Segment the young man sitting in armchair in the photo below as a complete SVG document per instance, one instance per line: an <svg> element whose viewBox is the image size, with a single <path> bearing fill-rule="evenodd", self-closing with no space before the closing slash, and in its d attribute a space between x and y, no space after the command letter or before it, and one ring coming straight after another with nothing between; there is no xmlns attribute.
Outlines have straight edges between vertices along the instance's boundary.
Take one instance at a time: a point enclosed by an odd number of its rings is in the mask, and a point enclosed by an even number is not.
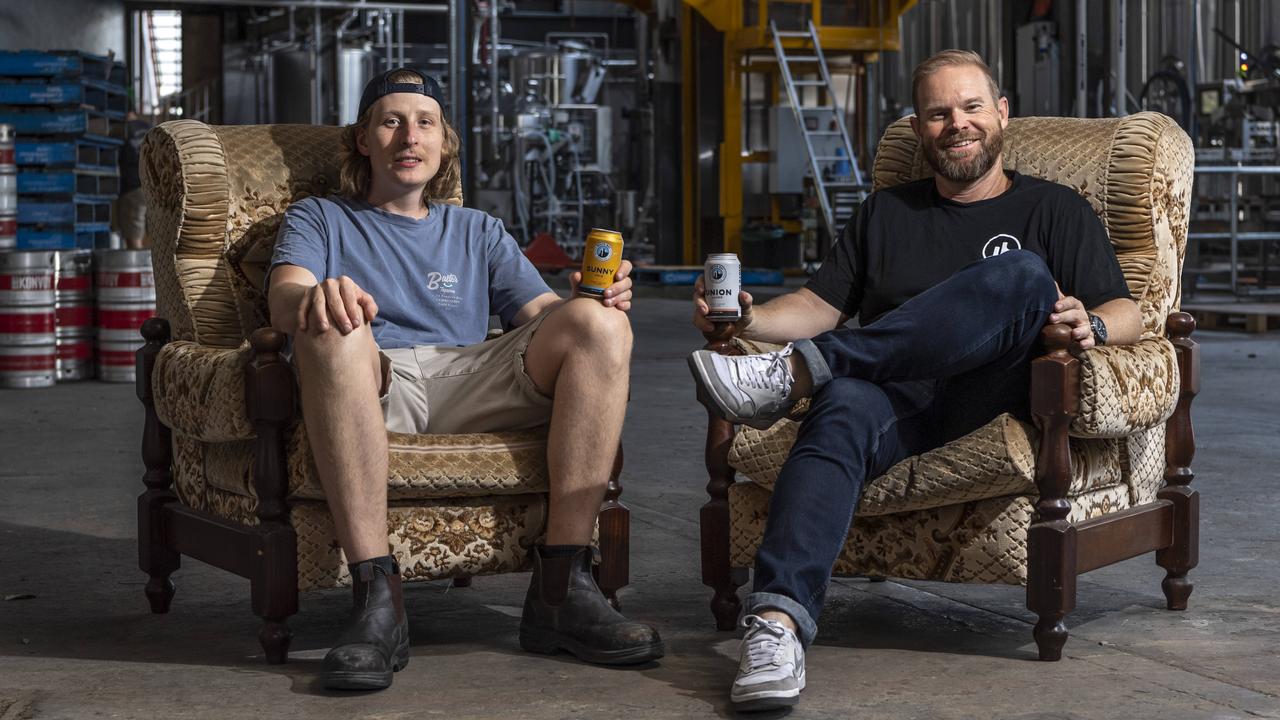
<svg viewBox="0 0 1280 720"><path fill-rule="evenodd" d="M534 569L520 627L520 645L533 652L569 651L585 661L606 664L642 663L663 656L663 645L653 628L626 619L611 607L592 579L590 541L615 457L599 449L618 446L625 413L632 337L627 313L632 303L630 264L625 261L601 300L552 293L499 221L484 213L438 202L452 194L459 177L458 138L443 116L439 83L423 72L401 68L372 79L363 92L357 122L345 129L340 196L301 199L290 207L281 226L268 280L271 323L292 337L306 429L340 544L349 562L356 604L341 636L323 661L323 683L332 689L384 689L409 658L409 640L398 565L389 552L387 530L388 433L475 433L549 426L547 460L551 483L546 538L533 554ZM490 315L497 315L508 333L484 343Z"/></svg>

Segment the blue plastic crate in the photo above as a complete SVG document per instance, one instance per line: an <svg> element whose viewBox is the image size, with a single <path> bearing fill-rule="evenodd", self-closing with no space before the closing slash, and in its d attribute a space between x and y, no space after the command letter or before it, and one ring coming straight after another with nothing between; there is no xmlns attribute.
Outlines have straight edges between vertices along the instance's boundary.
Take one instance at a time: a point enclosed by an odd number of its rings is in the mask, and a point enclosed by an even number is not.
<svg viewBox="0 0 1280 720"><path fill-rule="evenodd" d="M111 220L111 202L104 200L92 200L79 198L68 201L45 202L24 200L17 205L17 222L21 224L34 225L38 224L43 225L109 224Z"/></svg>
<svg viewBox="0 0 1280 720"><path fill-rule="evenodd" d="M58 229L50 229L19 226L16 239L17 249L22 250L86 249L110 247L110 227L95 224L82 227L69 227Z"/></svg>
<svg viewBox="0 0 1280 720"><path fill-rule="evenodd" d="M72 196L79 196L83 199L111 199L119 194L119 174L95 170L65 169L63 170L41 171L22 170L17 175L17 191L19 195L51 194Z"/></svg>
<svg viewBox="0 0 1280 720"><path fill-rule="evenodd" d="M0 76L25 77L84 76L100 79L119 85L124 85L126 81L124 64L109 57L94 55L77 51L45 51L23 50L19 51L0 51Z"/></svg>
<svg viewBox="0 0 1280 720"><path fill-rule="evenodd" d="M81 109L15 112L11 110L0 111L0 123L13 125L18 136L61 135L78 135L104 143L123 144L126 133L126 123L119 118L95 110Z"/></svg>
<svg viewBox="0 0 1280 720"><path fill-rule="evenodd" d="M84 106L98 110L108 115L123 119L127 110L127 100L125 88L104 81L87 78L67 78L51 80L10 82L0 82L0 105L23 106L70 106L77 108Z"/></svg>
<svg viewBox="0 0 1280 720"><path fill-rule="evenodd" d="M15 144L15 163L20 166L63 167L74 167L115 172L118 168L119 160L119 147L111 145L83 140L65 140L63 141L20 141Z"/></svg>

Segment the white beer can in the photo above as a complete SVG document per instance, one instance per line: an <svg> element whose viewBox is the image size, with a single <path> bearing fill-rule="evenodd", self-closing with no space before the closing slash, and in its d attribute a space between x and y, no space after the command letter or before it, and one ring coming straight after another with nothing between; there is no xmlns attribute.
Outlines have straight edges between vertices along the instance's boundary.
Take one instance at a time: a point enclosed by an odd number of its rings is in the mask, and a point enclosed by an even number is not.
<svg viewBox="0 0 1280 720"><path fill-rule="evenodd" d="M731 253L709 254L704 270L704 295L709 307L708 318L713 321L724 322L734 322L741 318L739 298L741 287L741 266L736 254Z"/></svg>

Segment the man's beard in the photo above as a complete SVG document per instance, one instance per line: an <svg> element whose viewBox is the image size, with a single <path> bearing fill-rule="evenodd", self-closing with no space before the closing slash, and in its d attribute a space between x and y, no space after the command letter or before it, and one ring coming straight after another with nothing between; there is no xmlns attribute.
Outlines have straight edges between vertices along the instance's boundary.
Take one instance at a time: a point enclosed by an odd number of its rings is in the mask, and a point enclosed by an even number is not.
<svg viewBox="0 0 1280 720"><path fill-rule="evenodd" d="M975 181L987 173L1001 153L1003 141L1001 129L997 128L988 133L977 131L969 135L941 138L933 143L926 143L924 147L925 158L936 174L950 181L964 183ZM979 152L963 159L955 159L949 156L940 145L954 143L967 139L978 140Z"/></svg>

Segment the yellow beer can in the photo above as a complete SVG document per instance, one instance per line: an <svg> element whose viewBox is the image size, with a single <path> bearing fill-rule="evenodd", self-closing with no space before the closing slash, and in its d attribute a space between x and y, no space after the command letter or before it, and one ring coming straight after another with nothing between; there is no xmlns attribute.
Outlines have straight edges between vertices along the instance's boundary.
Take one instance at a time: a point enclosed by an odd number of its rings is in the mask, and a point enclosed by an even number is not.
<svg viewBox="0 0 1280 720"><path fill-rule="evenodd" d="M579 293L593 297L601 297L606 289L613 284L622 259L623 241L621 233L605 229L593 228L588 235L585 243L582 268L582 279L578 288Z"/></svg>

